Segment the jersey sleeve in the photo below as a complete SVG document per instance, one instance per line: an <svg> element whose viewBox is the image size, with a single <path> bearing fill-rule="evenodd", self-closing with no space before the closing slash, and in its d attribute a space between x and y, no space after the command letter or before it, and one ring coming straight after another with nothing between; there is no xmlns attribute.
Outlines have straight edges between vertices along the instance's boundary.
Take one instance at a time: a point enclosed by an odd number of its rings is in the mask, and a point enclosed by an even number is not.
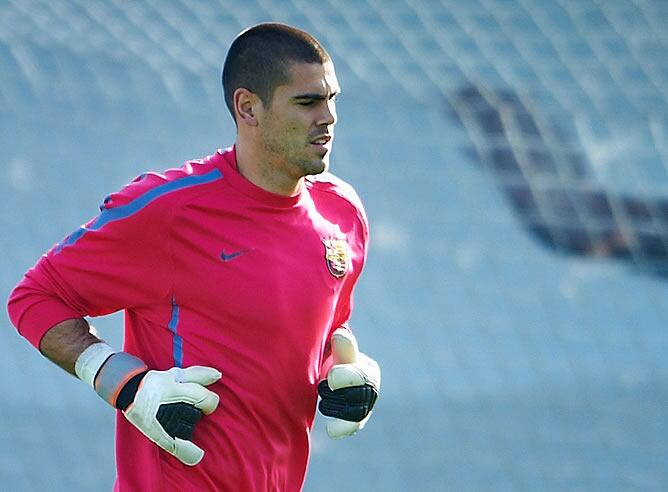
<svg viewBox="0 0 668 492"><path fill-rule="evenodd" d="M355 287L359 279L367 259L369 240L369 225L367 216L361 200L353 188L348 184L335 177L333 181L336 186L337 194L344 199L345 207L350 212L346 214L350 219L344 220L342 226L347 230L352 266L352 275L347 279L337 304L332 330L344 325L349 322L353 307L353 295Z"/></svg>
<svg viewBox="0 0 668 492"><path fill-rule="evenodd" d="M353 309L354 301L354 291L367 259L369 240L369 223L362 202L353 187L333 175L327 173L319 179L318 186L337 198L333 200L337 208L342 210L340 225L345 231L348 238L352 265L351 275L347 277L338 299L323 356L323 363L320 368L321 374L326 375L332 364L331 357L331 349L329 341L335 330L342 327L352 331L349 324Z"/></svg>
<svg viewBox="0 0 668 492"><path fill-rule="evenodd" d="M10 318L20 333L38 348L42 337L53 326L67 319L108 314L123 309L149 304L168 295L171 281L170 276L169 240L171 219L173 211L168 198L171 183L164 175L148 174L139 177L120 191L107 197L101 206L99 214L50 249L25 275L9 296L8 311Z"/></svg>

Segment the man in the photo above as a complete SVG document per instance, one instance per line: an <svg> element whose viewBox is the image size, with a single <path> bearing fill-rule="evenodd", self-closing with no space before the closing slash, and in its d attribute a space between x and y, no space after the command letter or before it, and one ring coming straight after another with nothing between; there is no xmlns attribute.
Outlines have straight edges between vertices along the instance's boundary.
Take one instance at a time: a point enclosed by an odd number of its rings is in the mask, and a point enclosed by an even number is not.
<svg viewBox="0 0 668 492"><path fill-rule="evenodd" d="M353 290L367 255L368 228L361 203L351 187L327 173L336 116L335 99L340 90L330 56L311 35L283 24L260 24L240 33L231 46L222 71L225 101L237 125L236 146L161 174L147 172L104 201L99 215L56 245L28 272L10 296L8 310L19 332L51 360L93 387L101 397L118 409L116 442L117 476L115 491L179 490L294 491L302 488L309 456L309 440L318 394L322 397L319 409L329 417L328 434L335 439L358 431L368 419L380 385L379 365L357 350L355 339L346 327L351 311ZM116 351L96 337L83 317L105 314L125 309L124 352Z"/></svg>

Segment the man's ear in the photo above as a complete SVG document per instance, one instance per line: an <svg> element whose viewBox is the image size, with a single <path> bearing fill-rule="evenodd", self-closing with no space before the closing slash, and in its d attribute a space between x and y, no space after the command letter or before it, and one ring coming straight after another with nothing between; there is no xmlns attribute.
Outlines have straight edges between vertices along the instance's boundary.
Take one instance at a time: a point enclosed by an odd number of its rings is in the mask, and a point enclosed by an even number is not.
<svg viewBox="0 0 668 492"><path fill-rule="evenodd" d="M258 126L258 116L262 109L262 102L257 95L245 88L237 88L233 95L234 108L237 121L238 124L244 124L248 126Z"/></svg>

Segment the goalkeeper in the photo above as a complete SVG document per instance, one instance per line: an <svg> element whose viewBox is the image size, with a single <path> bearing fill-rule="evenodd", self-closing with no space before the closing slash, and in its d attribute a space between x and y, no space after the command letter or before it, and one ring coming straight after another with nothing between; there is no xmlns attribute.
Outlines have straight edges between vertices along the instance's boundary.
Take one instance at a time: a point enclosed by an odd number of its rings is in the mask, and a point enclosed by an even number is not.
<svg viewBox="0 0 668 492"><path fill-rule="evenodd" d="M340 90L331 58L317 40L305 32L282 24L260 24L244 31L232 43L224 65L222 78L225 100L238 129L234 146L162 173L146 173L105 199L97 216L54 246L29 270L10 295L8 311L15 326L42 354L92 387L108 403L118 409L116 437L117 476L114 491L299 491L303 486L309 455L309 437L317 405L328 418L327 431L332 438L343 438L364 427L379 393L380 373L377 363L360 352L347 324L351 314L353 290L367 256L368 226L362 206L353 188L327 172L336 120L335 99ZM111 347L94 335L85 318L121 311L125 313L124 347Z"/></svg>

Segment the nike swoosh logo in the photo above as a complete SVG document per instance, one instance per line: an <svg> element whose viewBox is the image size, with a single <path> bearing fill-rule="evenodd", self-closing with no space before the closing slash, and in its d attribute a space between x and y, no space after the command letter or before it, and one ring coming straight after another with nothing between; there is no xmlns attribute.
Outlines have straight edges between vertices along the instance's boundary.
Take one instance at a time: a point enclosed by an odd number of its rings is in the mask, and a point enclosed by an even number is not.
<svg viewBox="0 0 668 492"><path fill-rule="evenodd" d="M248 252L250 250L242 250L227 254L223 251L224 252L221 252L220 258L225 262L232 260Z"/></svg>

